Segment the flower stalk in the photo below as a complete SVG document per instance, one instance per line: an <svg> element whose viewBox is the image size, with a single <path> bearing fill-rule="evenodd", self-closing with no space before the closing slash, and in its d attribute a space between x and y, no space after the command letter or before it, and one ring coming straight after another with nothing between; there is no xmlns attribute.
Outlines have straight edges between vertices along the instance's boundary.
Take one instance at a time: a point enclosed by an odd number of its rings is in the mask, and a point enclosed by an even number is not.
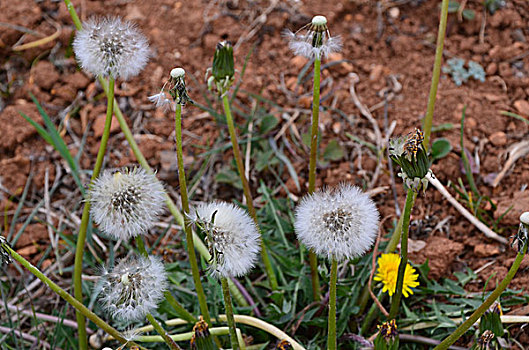
<svg viewBox="0 0 529 350"><path fill-rule="evenodd" d="M224 277L220 277L221 283L224 300L226 315L227 323L228 323L231 345L233 350L239 350L239 343L237 337L236 326L233 314L233 307L231 297L228 286L227 279Z"/></svg>
<svg viewBox="0 0 529 350"><path fill-rule="evenodd" d="M148 313L146 316L147 319L169 347L172 350L181 350L181 349L169 335L157 321L152 315L152 314Z"/></svg>
<svg viewBox="0 0 529 350"><path fill-rule="evenodd" d="M511 268L505 277L501 282L485 301L475 310L473 314L452 333L433 349L435 350L443 350L447 349L461 337L489 308L501 295L504 290L506 289L518 270L523 259L527 252L528 245L526 241L521 251L519 251Z"/></svg>
<svg viewBox="0 0 529 350"><path fill-rule="evenodd" d="M448 9L450 1L448 0L442 0L440 21L439 25L436 49L434 65L432 76L432 80L428 99L427 110L424 120L423 131L424 129L424 144L426 149L429 149L429 144L433 120L433 116L441 69L444 41L445 37L448 13Z"/></svg>
<svg viewBox="0 0 529 350"><path fill-rule="evenodd" d="M177 102L175 113L175 123L176 145L177 157L178 173L182 206L182 209L184 213L184 228L186 236L187 248L193 279L195 286L202 315L207 324L211 326L211 320L203 287L200 279L200 275L196 257L191 226L188 218L189 210L189 205L185 172L183 160L182 133L181 121L182 105Z"/></svg>
<svg viewBox="0 0 529 350"><path fill-rule="evenodd" d="M401 243L401 259L398 270L397 283L396 285L395 296L393 297L389 313L390 313L389 318L390 320L395 318L398 312L399 307L402 296L402 292L406 267L408 263L408 235L411 212L413 205L415 192L411 189L408 189L405 206L403 214L402 234Z"/></svg>
<svg viewBox="0 0 529 350"><path fill-rule="evenodd" d="M336 296L337 274L337 260L333 258L331 264L330 290L329 295L329 304L328 327L328 350L336 350L337 346L336 329Z"/></svg>
<svg viewBox="0 0 529 350"><path fill-rule="evenodd" d="M79 302L83 303L82 282L81 278L83 265L83 256L85 247L86 235L89 222L90 212L90 202L86 201L83 209L80 227L77 239L73 278L74 282L74 296ZM111 75L108 80L107 110L105 124L93 172L91 178L91 183L99 176L104 158L109 137L114 105L114 90L115 80ZM76 314L77 322L79 326L78 331L80 349L88 349L88 344L86 330L86 323L84 315L77 309Z"/></svg>
<svg viewBox="0 0 529 350"><path fill-rule="evenodd" d="M249 213L258 228L258 221L248 181L245 175L245 169L240 152L235 128L227 93L222 96L223 105L233 150L234 156L237 166L238 171L242 184L245 198ZM277 290L278 286L277 278L274 271L263 239L261 234L261 255L267 276L269 280L270 286L273 291Z"/></svg>
<svg viewBox="0 0 529 350"><path fill-rule="evenodd" d="M315 190L316 168L318 144L319 109L320 105L320 90L321 60L319 57L315 57L314 64L314 75L312 109L311 136L310 160L309 163L309 175L308 194L312 194ZM311 278L313 295L314 301L319 301L321 298L320 286L318 270L318 262L316 254L311 250L309 248L309 261L311 272Z"/></svg>

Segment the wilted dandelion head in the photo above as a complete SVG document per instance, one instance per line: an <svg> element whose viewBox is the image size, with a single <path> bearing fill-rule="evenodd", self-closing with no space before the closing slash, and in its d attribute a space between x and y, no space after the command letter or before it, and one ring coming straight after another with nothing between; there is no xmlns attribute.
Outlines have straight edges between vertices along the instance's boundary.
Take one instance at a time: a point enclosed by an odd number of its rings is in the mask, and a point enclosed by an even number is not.
<svg viewBox="0 0 529 350"><path fill-rule="evenodd" d="M208 247L212 256L210 263L210 272L215 276L227 278L233 276L243 276L254 266L260 249L260 235L253 221L247 213L242 209L232 204L223 202L201 203L190 215L191 220L203 230L207 235L206 239Z"/></svg>
<svg viewBox="0 0 529 350"><path fill-rule="evenodd" d="M378 268L377 273L373 280L382 282L383 286L382 292L388 292L391 297L395 293L398 274L398 269L401 259L401 257L397 254L389 253L391 254L383 254L378 260ZM402 292L405 298L414 293L412 288L419 286L418 275L413 267L408 263L405 270Z"/></svg>
<svg viewBox="0 0 529 350"><path fill-rule="evenodd" d="M6 239L6 238L0 235L0 261L2 264L6 264L6 265L12 262L11 254L10 254L9 250L11 249L9 244Z"/></svg>
<svg viewBox="0 0 529 350"><path fill-rule="evenodd" d="M162 300L164 292L167 287L167 278L163 263L158 257L152 256L147 257L142 256L138 257L130 257L122 260L110 271L103 270L102 281L102 287L100 295L100 300L104 309L116 319L127 322L137 321L143 319L147 314L152 312Z"/></svg>
<svg viewBox="0 0 529 350"><path fill-rule="evenodd" d="M296 209L295 216L295 231L298 238L302 243L319 255L338 260L351 259L365 254L373 244L377 233L379 214L373 201L357 187L343 184L333 190L319 191L304 197Z"/></svg>
<svg viewBox="0 0 529 350"><path fill-rule="evenodd" d="M202 316L200 316L199 321L195 324L193 328L193 332L192 336L190 340L190 348L193 350L197 350L214 348L213 340L209 331L209 326L204 320Z"/></svg>
<svg viewBox="0 0 529 350"><path fill-rule="evenodd" d="M119 77L126 80L130 77L137 76L147 63L150 53L147 39L132 23L116 18L104 17L106 18L93 18L82 24L84 28L77 32L73 44L73 48L82 68L97 76L111 76L115 78Z"/></svg>
<svg viewBox="0 0 529 350"><path fill-rule="evenodd" d="M94 221L104 233L115 239L128 239L144 233L152 226L162 212L165 199L165 194L163 186L158 180L154 174L148 174L143 168L133 168L132 170L126 169L120 172L105 171L95 180L89 191L90 211Z"/></svg>
<svg viewBox="0 0 529 350"><path fill-rule="evenodd" d="M179 67L171 70L169 79L163 85L159 93L148 97L149 101L155 104L156 107L162 107L165 111L173 107L174 103L184 105L188 102L194 103L187 92L185 81L185 70Z"/></svg>
<svg viewBox="0 0 529 350"><path fill-rule="evenodd" d="M315 58L322 59L320 58L325 57L334 52L339 52L342 48L342 42L340 37L331 37L330 33L327 26L327 19L323 16L319 15L314 17L311 22L303 27L295 33L288 30L285 30L283 34L289 41L289 46L295 55L300 55L310 59Z"/></svg>
<svg viewBox="0 0 529 350"><path fill-rule="evenodd" d="M285 339L283 340L281 340L276 346L276 350L292 350L293 348L293 347L289 341Z"/></svg>
<svg viewBox="0 0 529 350"><path fill-rule="evenodd" d="M516 234L511 237L512 239L511 247L517 244L517 248L518 252L522 252L526 244L529 244L529 212L523 212L520 217L520 223L519 228Z"/></svg>

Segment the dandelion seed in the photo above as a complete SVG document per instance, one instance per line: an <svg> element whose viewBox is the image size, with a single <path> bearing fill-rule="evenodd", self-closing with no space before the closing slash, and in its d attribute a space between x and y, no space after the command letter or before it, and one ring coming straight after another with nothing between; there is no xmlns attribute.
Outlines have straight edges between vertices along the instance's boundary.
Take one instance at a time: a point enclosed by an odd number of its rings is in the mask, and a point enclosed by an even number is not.
<svg viewBox="0 0 529 350"><path fill-rule="evenodd" d="M150 53L147 40L144 35L139 32L135 25L127 21L123 21L119 18L93 18L82 24L84 28L77 32L73 44L73 48L82 68L97 76L111 76L115 78L119 77L125 80L138 74L145 66L148 60Z"/></svg>
<svg viewBox="0 0 529 350"><path fill-rule="evenodd" d="M207 235L206 241L212 257L210 271L213 276L226 278L243 276L255 265L260 248L260 236L253 221L245 211L238 207L232 204L223 202L202 203L190 214L190 218L195 224L203 229Z"/></svg>
<svg viewBox="0 0 529 350"><path fill-rule="evenodd" d="M137 321L143 319L147 314L152 312L163 299L163 294L167 287L167 278L163 263L158 257L153 256L145 257L131 257L122 260L110 271L103 270L102 281L102 289L100 295L100 300L104 309L116 319L121 321L130 322Z"/></svg>
<svg viewBox="0 0 529 350"><path fill-rule="evenodd" d="M361 256L369 250L373 243L377 233L379 214L373 201L357 187L343 184L334 190L328 191L321 191L305 196L296 209L295 216L295 231L298 238L302 243L319 255L340 261Z"/></svg>
<svg viewBox="0 0 529 350"><path fill-rule="evenodd" d="M342 47L342 42L340 37L331 37L330 33L327 26L327 19L323 16L314 16L311 23L306 25L295 33L288 30L284 30L283 34L289 41L289 46L295 55L300 55L310 59L315 58L321 59L323 57L327 57L332 53L341 51Z"/></svg>
<svg viewBox="0 0 529 350"><path fill-rule="evenodd" d="M90 211L94 221L104 233L115 239L122 239L126 240L141 234L145 234L149 228L153 226L159 216L163 211L163 206L165 199L165 193L162 185L153 174L148 174L143 168L135 168L131 170L126 169L122 172L106 171L95 180L89 191Z"/></svg>
<svg viewBox="0 0 529 350"><path fill-rule="evenodd" d="M161 90L160 93L149 96L148 98L150 102L154 103L157 108L163 108L164 112L170 109L172 109L173 104L172 100L169 99L166 94L165 91Z"/></svg>
<svg viewBox="0 0 529 350"><path fill-rule="evenodd" d="M391 297L395 293L398 273L398 269L401 259L401 257L397 254L383 254L378 260L378 268L377 273L374 278L375 281L381 281L383 285L383 289L382 292L388 292ZM413 293L413 288L419 286L418 275L413 267L408 263L405 270L402 293L406 298Z"/></svg>

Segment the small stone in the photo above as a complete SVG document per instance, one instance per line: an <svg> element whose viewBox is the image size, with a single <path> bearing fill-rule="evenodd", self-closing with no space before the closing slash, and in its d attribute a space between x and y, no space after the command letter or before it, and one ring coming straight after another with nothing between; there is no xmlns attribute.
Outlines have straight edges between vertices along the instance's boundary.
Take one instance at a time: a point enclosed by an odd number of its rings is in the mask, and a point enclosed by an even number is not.
<svg viewBox="0 0 529 350"><path fill-rule="evenodd" d="M93 125L94 137L98 138L102 136L103 134L106 119L106 115L104 114L100 114L96 119ZM112 133L118 131L120 127L119 123L115 117L113 117L111 122L110 133Z"/></svg>
<svg viewBox="0 0 529 350"><path fill-rule="evenodd" d="M493 133L489 138L493 145L498 147L503 146L507 143L507 136L504 132L500 131Z"/></svg>
<svg viewBox="0 0 529 350"><path fill-rule="evenodd" d="M332 129L335 134L340 134L342 130L342 123L338 122L334 122L332 125Z"/></svg>
<svg viewBox="0 0 529 350"><path fill-rule="evenodd" d="M383 74L384 70L384 66L380 65L375 65L372 69L369 76L369 80L372 81L379 81Z"/></svg>
<svg viewBox="0 0 529 350"><path fill-rule="evenodd" d="M519 113L525 116L529 116L529 102L525 100L518 100L514 102L514 106Z"/></svg>
<svg viewBox="0 0 529 350"><path fill-rule="evenodd" d="M400 13L400 11L398 7L393 7L388 10L389 17L395 19L399 17Z"/></svg>
<svg viewBox="0 0 529 350"><path fill-rule="evenodd" d="M22 256L27 257L28 257L37 253L38 253L38 247L35 245L30 245L28 246L27 246L17 250L17 253Z"/></svg>
<svg viewBox="0 0 529 350"><path fill-rule="evenodd" d="M477 121L473 118L469 118L465 120L465 126L470 129L474 129L477 125Z"/></svg>
<svg viewBox="0 0 529 350"><path fill-rule="evenodd" d="M496 74L498 67L496 63L494 62L493 62L488 65L487 64L486 70L486 74L488 75L492 75Z"/></svg>
<svg viewBox="0 0 529 350"><path fill-rule="evenodd" d="M302 96L298 101L299 105L303 108L308 109L311 107L312 100L312 96Z"/></svg>
<svg viewBox="0 0 529 350"><path fill-rule="evenodd" d="M302 56L293 56L295 57L291 58L290 63L293 66L298 70L301 70L305 65L308 61L307 58L306 58Z"/></svg>
<svg viewBox="0 0 529 350"><path fill-rule="evenodd" d="M500 250L498 246L493 244L486 244L480 243L482 244L477 244L474 248L474 253L476 256L483 257L487 257L495 255L500 254Z"/></svg>
<svg viewBox="0 0 529 350"><path fill-rule="evenodd" d="M35 66L33 70L33 75L35 84L36 84L45 90L49 90L55 83L55 82L59 80L60 76L53 64L47 61L39 61Z"/></svg>
<svg viewBox="0 0 529 350"><path fill-rule="evenodd" d="M328 58L329 63L330 62L335 61L343 61L338 64L333 66L329 68L331 71L335 71L339 73L341 75L345 75L353 71L353 67L351 63L344 61L343 62L344 58L341 53L331 53Z"/></svg>

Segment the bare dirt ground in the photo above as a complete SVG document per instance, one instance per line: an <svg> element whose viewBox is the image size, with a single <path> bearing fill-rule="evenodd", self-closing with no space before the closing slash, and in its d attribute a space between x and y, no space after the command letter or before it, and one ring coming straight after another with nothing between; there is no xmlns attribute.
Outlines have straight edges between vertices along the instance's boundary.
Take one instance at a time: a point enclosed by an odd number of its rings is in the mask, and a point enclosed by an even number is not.
<svg viewBox="0 0 529 350"><path fill-rule="evenodd" d="M174 1L74 0L82 18L98 15L119 15L138 24L150 41L154 56L141 75L127 82L118 81L116 94L120 105L146 158L170 188L177 185L173 148L174 120L172 115L153 108L146 97L158 91L173 67L181 66L197 80L188 79L190 95L203 104L204 78L217 42L226 38L234 43L237 69L241 70L246 56L252 49L238 101L242 109L250 109L248 92L258 94L285 109L267 106L280 122L269 136L273 136L295 115L297 130L281 137L278 142L309 129L312 79L297 85L297 76L306 63L305 59L293 56L280 32L286 28L294 30L307 23L314 14L326 14L332 35L340 35L344 43L343 51L328 59L322 73L322 105L328 107L321 115L322 148L335 139L345 149L344 158L320 166L317 186L336 184L344 180L365 187L371 182L378 162L370 149L347 137L348 133L372 144L378 142L373 127L353 101L350 91L355 73L359 80L353 86L360 100L371 112L383 135L387 135L384 119L384 91L388 91L387 122L396 124L393 135L407 133L420 126L420 119L424 116L431 79L438 22L438 1L405 1L401 4L369 1ZM72 21L62 2L24 0L19 2L1 1L0 6L0 126L0 207L11 219L25 184L30 180L27 204L22 209L22 216L29 214L38 198L43 198L46 179L50 188L59 173L62 182L52 201L70 202L69 192L76 184L64 174L66 168L60 157L18 113L24 113L36 120L41 120L29 94L34 94L57 124L74 155L79 149L83 135L88 135L80 163L83 170L93 166L103 126L106 100L99 86L78 68L69 46L74 33ZM469 0L465 7L475 12L474 20L458 19L456 12L449 15L443 62L454 56L479 63L486 70L486 82L471 80L458 87L447 74L442 74L434 117L434 126L452 122L454 128L434 133L433 138L446 137L454 147L451 153L432 167L441 183L466 181L460 161L459 128L462 112L466 105L464 143L474 161L475 178L481 194L490 198L492 203L482 203L483 214L498 220L508 208L512 208L497 224L497 232L507 238L516 232L519 215L529 209L529 163L521 156L496 186L491 185L515 147L528 140L528 123L499 113L506 110L529 118L529 4L523 0L507 1L505 6L491 15L478 1ZM469 287L479 291L490 276L494 275L487 287L491 289L504 277L516 254L507 246L487 238L463 217L434 189L430 188L425 194L419 196L412 215L411 239L426 241L427 247L411 255L412 262L421 263L429 258L432 278L446 277L466 267L476 270L489 263ZM201 167L198 146L212 146L219 133L217 122L197 108L186 108L184 120L186 164L192 177ZM196 199L241 197L240 192L231 186L215 183L214 176L232 156L226 152L211 161L197 190ZM16 251L37 263L50 242L45 223L32 221L16 244ZM383 217L396 214L387 163L383 158L381 172L372 187L377 189L375 198ZM109 145L107 168L134 164L135 160L116 123ZM294 195L304 194L308 156L296 150L287 151L287 155L298 173L302 185L300 192L286 175L283 180ZM529 288L529 263L527 258L510 287ZM13 49L56 33L57 37L44 45L19 51ZM402 209L405 194L397 177L398 200ZM252 185L258 186L257 172L252 172ZM49 218L54 224L68 212ZM529 345L529 338L526 333L519 340ZM393 79L401 85L401 89L394 89ZM54 263L53 253L44 265Z"/></svg>

